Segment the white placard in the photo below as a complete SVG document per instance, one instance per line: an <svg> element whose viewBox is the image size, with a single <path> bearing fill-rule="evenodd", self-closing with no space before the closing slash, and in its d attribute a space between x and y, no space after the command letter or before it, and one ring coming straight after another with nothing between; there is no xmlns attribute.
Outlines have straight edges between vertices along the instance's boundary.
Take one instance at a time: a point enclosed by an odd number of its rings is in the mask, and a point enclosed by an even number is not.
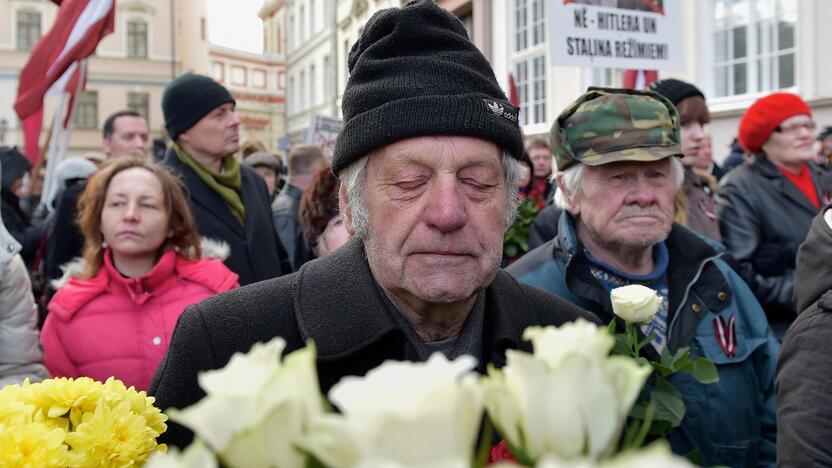
<svg viewBox="0 0 832 468"><path fill-rule="evenodd" d="M316 114L311 117L309 126L304 136L304 142L314 144L320 146L323 150L327 157L331 160L333 155L336 138L338 134L343 126L343 121L339 119L324 115Z"/></svg>
<svg viewBox="0 0 832 468"><path fill-rule="evenodd" d="M548 34L552 65L569 65L591 67L603 67L644 70L661 69L681 69L683 65L683 53L681 7L680 0L548 0Z"/></svg>

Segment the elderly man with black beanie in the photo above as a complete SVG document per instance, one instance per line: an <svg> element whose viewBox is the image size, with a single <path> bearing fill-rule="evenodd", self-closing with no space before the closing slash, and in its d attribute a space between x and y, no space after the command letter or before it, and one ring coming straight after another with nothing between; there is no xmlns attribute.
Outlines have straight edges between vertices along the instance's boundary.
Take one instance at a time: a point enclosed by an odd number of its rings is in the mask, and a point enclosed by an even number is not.
<svg viewBox="0 0 832 468"><path fill-rule="evenodd" d="M291 271L287 256L273 228L271 220L270 197L263 178L248 166L241 165L234 155L239 149L239 119L235 113L235 101L229 91L209 77L188 73L173 80L164 91L162 102L166 130L174 142L163 163L182 176L188 190L190 205L201 236L224 242L230 247L230 256L224 260L227 267L239 275L239 283L243 285L278 277Z"/></svg>
<svg viewBox="0 0 832 468"><path fill-rule="evenodd" d="M557 325L582 317L597 323L597 318L559 298L521 284L500 270L502 236L514 213L518 167L523 148L516 108L511 106L496 81L488 62L469 40L461 21L429 0L417 0L404 7L383 10L373 15L348 57L350 76L343 99L344 128L337 138L332 167L341 180L340 212L354 237L335 253L304 265L297 273L220 295L187 309L179 320L168 354L158 371L151 390L161 408L189 406L203 395L196 381L199 371L224 366L234 352L248 350L254 343L280 336L287 341L286 353L302 347L310 339L316 343L319 380L324 392L346 375L362 375L387 360L423 361L435 351L452 358L466 353L478 358L480 372L489 364L504 365L506 348L530 349L520 336L529 325ZM176 446L188 442L188 432L173 424L165 438Z"/></svg>

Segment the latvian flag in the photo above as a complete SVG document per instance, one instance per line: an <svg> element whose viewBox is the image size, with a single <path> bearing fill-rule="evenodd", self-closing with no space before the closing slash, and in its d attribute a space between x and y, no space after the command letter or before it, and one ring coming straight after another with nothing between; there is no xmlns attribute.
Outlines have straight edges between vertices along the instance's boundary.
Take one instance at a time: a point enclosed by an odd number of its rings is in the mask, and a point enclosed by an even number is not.
<svg viewBox="0 0 832 468"><path fill-rule="evenodd" d="M33 163L39 159L38 139L42 124L44 99L50 95L65 92L75 92L79 79L85 79L81 74L80 61L94 53L99 42L114 30L114 0L52 0L59 5L55 23L46 35L41 38L31 53L28 62L20 73L18 93L14 106L16 112L23 122L26 154Z"/></svg>

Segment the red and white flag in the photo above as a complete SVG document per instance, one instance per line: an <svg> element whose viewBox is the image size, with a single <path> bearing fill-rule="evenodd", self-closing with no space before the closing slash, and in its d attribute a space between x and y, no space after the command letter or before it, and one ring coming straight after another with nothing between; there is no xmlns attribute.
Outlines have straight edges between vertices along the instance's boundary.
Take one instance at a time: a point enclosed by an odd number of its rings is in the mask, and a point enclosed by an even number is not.
<svg viewBox="0 0 832 468"><path fill-rule="evenodd" d="M637 90L642 90L658 79L658 72L655 70L641 70L629 69L624 71L622 87L625 88Z"/></svg>
<svg viewBox="0 0 832 468"><path fill-rule="evenodd" d="M78 88L78 80L86 80L79 62L94 53L100 41L114 30L114 0L52 0L60 5L55 23L46 35L41 38L30 54L29 60L20 73L18 93L14 108L23 123L26 155L35 163L39 158L38 139L42 125L44 98L63 92L74 93Z"/></svg>

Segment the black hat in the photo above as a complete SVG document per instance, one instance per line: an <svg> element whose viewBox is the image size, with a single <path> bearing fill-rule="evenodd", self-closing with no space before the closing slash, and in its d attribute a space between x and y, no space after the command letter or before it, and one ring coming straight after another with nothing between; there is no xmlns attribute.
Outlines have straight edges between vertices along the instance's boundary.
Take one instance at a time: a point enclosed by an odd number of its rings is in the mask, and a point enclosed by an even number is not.
<svg viewBox="0 0 832 468"><path fill-rule="evenodd" d="M671 78L656 81L650 84L649 88L667 98L673 105L677 105L683 100L689 97L698 96L704 99L704 95L698 88L691 84L680 80Z"/></svg>
<svg viewBox="0 0 832 468"><path fill-rule="evenodd" d="M823 140L827 138L832 137L832 126L825 126L818 136L817 140Z"/></svg>
<svg viewBox="0 0 832 468"><path fill-rule="evenodd" d="M209 77L190 73L186 73L173 80L165 89L162 99L162 107L165 120L165 127L171 139L175 141L181 133L188 130L212 110L226 103L236 103L227 89Z"/></svg>
<svg viewBox="0 0 832 468"><path fill-rule="evenodd" d="M469 39L463 25L459 19L430 0L415 0L400 8L392 8L379 11L367 22L363 33L350 52L348 62L350 76L343 98L344 126L337 138L331 167L335 173L376 149L406 138L434 135L456 135L477 137L491 141L517 158L522 157L523 145L518 120L519 110L509 103L497 82L490 64Z"/></svg>
<svg viewBox="0 0 832 468"><path fill-rule="evenodd" d="M9 191L14 182L25 174L32 166L28 159L19 151L17 147L0 146L0 184L2 190Z"/></svg>

